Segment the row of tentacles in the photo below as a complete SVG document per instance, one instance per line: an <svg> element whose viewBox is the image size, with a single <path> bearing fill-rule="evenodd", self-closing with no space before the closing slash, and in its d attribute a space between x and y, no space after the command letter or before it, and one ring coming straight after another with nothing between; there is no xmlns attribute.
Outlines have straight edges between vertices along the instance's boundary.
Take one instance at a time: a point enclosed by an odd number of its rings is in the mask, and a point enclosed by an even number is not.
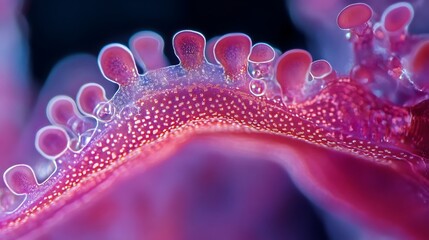
<svg viewBox="0 0 429 240"><path fill-rule="evenodd" d="M175 69L179 68L189 74L201 74L208 71L220 72L226 82L213 82L228 88L252 94L253 96L277 99L288 106L297 106L315 97L332 82L341 80L326 59L313 61L311 54L304 50L292 50L282 53L265 43L252 44L251 40L246 34L234 33L210 40L207 44L204 36L196 31L186 30L178 33L173 37L174 51L180 62L179 66L171 66ZM142 32L133 36L130 41L130 50L121 44L111 44L102 49L98 60L101 71L107 79L119 85L119 90L112 99L108 99L102 86L92 83L82 86L75 101L68 96L58 96L52 99L47 107L47 116L52 125L40 129L36 135L35 145L40 154L50 160L55 161L67 151L78 153L83 150L96 134L101 134L100 125L107 124L126 110L138 100L141 93L135 93L140 86L145 91L164 86L156 70L168 66L163 51L163 39L154 32ZM360 84L366 82L369 90L394 84L405 97L400 99L390 96L391 89L387 88L376 95L392 103L404 106L412 106L426 99L429 86L425 78L428 72L429 41L422 38L405 37L413 15L412 5L406 3L398 3L387 8L378 22L373 23L373 12L367 4L354 4L344 8L338 17L338 25L347 31L347 36L356 50L355 65L351 70L350 77ZM35 177L35 173L29 166L21 164L10 167L4 174L4 181L13 194L25 196L40 186ZM367 51L374 52L374 48L382 46L384 50L374 58L378 66L382 65L387 69L382 78L378 77L378 69L373 69L364 56ZM9 206L2 206L10 214L23 205L12 201ZM142 75L138 73L135 60L146 73ZM155 76L160 81L160 85L149 82ZM416 47L411 48L409 44L417 41Z"/></svg>

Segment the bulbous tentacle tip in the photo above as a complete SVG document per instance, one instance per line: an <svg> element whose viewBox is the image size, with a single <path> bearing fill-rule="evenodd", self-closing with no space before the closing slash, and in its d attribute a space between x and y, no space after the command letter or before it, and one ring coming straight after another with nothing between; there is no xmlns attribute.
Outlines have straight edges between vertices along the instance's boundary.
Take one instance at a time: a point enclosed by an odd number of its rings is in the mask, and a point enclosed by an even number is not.
<svg viewBox="0 0 429 240"><path fill-rule="evenodd" d="M407 61L409 72L413 74L411 79L412 83L417 89L421 91L428 92L429 90L429 83L428 79L429 73L429 39L419 44L415 49L411 55L409 61Z"/></svg>
<svg viewBox="0 0 429 240"><path fill-rule="evenodd" d="M259 63L263 63L272 62L275 58L275 51L273 47L266 43L257 43L252 46L250 56L249 54L248 61L250 62Z"/></svg>
<svg viewBox="0 0 429 240"><path fill-rule="evenodd" d="M55 126L47 126L42 128L37 132L35 140L35 146L39 153L46 158L54 160L64 153L67 149L70 143L69 137L65 130L59 127Z"/></svg>
<svg viewBox="0 0 429 240"><path fill-rule="evenodd" d="M35 174L33 170L30 166L23 164L19 164L13 166L6 170L3 176L4 181L7 187L15 194L19 195L28 194L35 191L39 186L36 179Z"/></svg>
<svg viewBox="0 0 429 240"><path fill-rule="evenodd" d="M175 34L173 38L173 46L175 54L178 58L182 67L188 70L194 69L198 69L204 62L207 62L205 58L205 54L206 40L204 36L200 33L195 31L189 30L184 30Z"/></svg>
<svg viewBox="0 0 429 240"><path fill-rule="evenodd" d="M138 80L138 73L134 58L131 52L128 48L123 45L119 44L109 44L103 48L100 52L98 59L98 63L101 71L104 76L109 80L122 86L127 86Z"/></svg>
<svg viewBox="0 0 429 240"><path fill-rule="evenodd" d="M373 12L372 8L368 5L364 3L354 3L356 4L351 4L347 6L343 9L340 12L337 17L337 23L339 27L340 28L344 30L356 28L361 26L367 23L371 18L373 14Z"/></svg>
<svg viewBox="0 0 429 240"><path fill-rule="evenodd" d="M394 33L406 31L414 16L414 10L411 4L404 2L400 2L391 5L383 12L381 20L382 25L387 32Z"/></svg>
<svg viewBox="0 0 429 240"><path fill-rule="evenodd" d="M92 117L84 117L77 109L76 104L74 100L67 96L60 95L55 97L49 102L46 110L47 116L50 122L54 125L62 128L66 131L70 138L70 142L69 147L74 151L78 151L83 148L87 144L87 140L91 138L97 123ZM105 109L105 104L101 103L100 103L96 109L96 118L99 119L99 111ZM90 103L86 102L87 105L90 105ZM105 95L102 92L101 95ZM90 107L86 106L83 108Z"/></svg>
<svg viewBox="0 0 429 240"><path fill-rule="evenodd" d="M248 61L248 57L250 53L252 44L250 37L244 34L240 33L231 33L233 34L228 34L220 38L216 43L214 47L214 55L216 60L224 69L226 78L228 82L235 82L240 81L245 79L247 75Z"/></svg>
<svg viewBox="0 0 429 240"><path fill-rule="evenodd" d="M105 89L100 85L95 83L87 83L81 87L76 97L79 110L84 114L88 116L97 117L97 113L96 115L97 110L101 104L108 102L106 95Z"/></svg>
<svg viewBox="0 0 429 240"><path fill-rule="evenodd" d="M327 61L323 59L319 59L321 60L317 60L311 63L310 72L311 76L315 79L321 79L326 77L331 74L333 70L331 64Z"/></svg>
<svg viewBox="0 0 429 240"><path fill-rule="evenodd" d="M306 96L303 95L303 90L309 77L309 73L312 61L312 57L310 53L304 50L299 49L295 49L286 52L279 58L277 63L276 70L276 78L281 88L283 96L287 101L298 102L304 100Z"/></svg>
<svg viewBox="0 0 429 240"><path fill-rule="evenodd" d="M135 34L130 38L129 43L132 52L135 57L137 62L144 71L148 71L158 69L164 67L168 65L168 61L163 52L164 50L164 40L160 35L155 32L149 31L142 31Z"/></svg>
<svg viewBox="0 0 429 240"><path fill-rule="evenodd" d="M69 120L75 117L79 117L79 113L76 106L75 102L70 97L63 95L58 95L51 99L48 104L46 109L46 113L49 121L53 124L61 126L68 126Z"/></svg>
<svg viewBox="0 0 429 240"><path fill-rule="evenodd" d="M253 45L249 56L248 57L248 72L251 77L257 79L271 79L273 76L273 68L276 57L276 53L273 47L268 44L264 43L258 43Z"/></svg>

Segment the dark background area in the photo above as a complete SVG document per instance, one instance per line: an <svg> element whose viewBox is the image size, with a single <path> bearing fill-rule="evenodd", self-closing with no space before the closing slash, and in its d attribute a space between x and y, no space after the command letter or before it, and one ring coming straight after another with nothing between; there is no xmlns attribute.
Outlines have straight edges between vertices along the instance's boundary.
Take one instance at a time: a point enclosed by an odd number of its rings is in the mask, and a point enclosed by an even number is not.
<svg viewBox="0 0 429 240"><path fill-rule="evenodd" d="M97 55L101 48L108 43L116 42L127 44L128 40L135 32L143 30L150 30L158 32L165 40L165 52L172 63L177 63L171 45L171 38L178 30L189 29L200 31L208 38L232 32L242 32L248 34L252 39L254 43L262 41L269 43L283 51L292 48L305 48L305 43L302 35L293 25L288 15L285 2L281 0L262 1L258 0L222 0L212 1L190 0L145 0L141 1L123 0L75 0L71 1L45 0L43 1L27 1L24 7L24 13L29 25L30 67L34 78L38 84L43 84L53 66L60 60L68 55L79 52L84 52Z"/></svg>

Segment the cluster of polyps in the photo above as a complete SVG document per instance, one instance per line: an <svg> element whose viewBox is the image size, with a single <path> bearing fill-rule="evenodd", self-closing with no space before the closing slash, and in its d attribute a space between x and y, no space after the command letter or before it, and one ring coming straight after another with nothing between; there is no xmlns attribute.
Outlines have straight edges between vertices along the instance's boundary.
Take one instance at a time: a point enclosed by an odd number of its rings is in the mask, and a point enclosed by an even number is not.
<svg viewBox="0 0 429 240"><path fill-rule="evenodd" d="M355 64L351 70L350 75L352 79L365 85L370 92L395 104L412 106L425 99L428 91L426 78L427 74L427 50L429 45L429 41L423 36L410 36L408 33L408 28L414 14L413 8L410 3L401 2L389 6L383 13L377 22L373 22L373 13L370 7L364 4L353 4L345 8L338 16L338 24L340 28L348 30L347 36L353 44L355 55Z"/></svg>
<svg viewBox="0 0 429 240"><path fill-rule="evenodd" d="M2 201L1 232L5 237L21 236L35 229L31 222L51 218L63 207L84 195L91 196L99 184L109 182L117 169L153 164L149 160L159 149L199 134L221 131L233 133L253 133L283 137L286 144L297 139L321 151L330 151L391 168L423 186L419 196L429 199L425 191L427 171L425 165L428 152L424 133L425 111L420 111L427 97L428 85L425 78L429 64L428 57L429 42L423 38L408 36L407 29L413 14L412 6L403 2L388 7L378 23L372 24L373 11L365 3L347 6L337 17L340 28L349 30L347 36L353 44L356 54L355 64L349 76L337 74L326 60L315 60L306 50L291 50L281 54L265 42L252 45L251 39L246 35L238 33L225 35L206 44L204 36L197 32L188 30L177 33L173 38L173 48L181 64L167 67L163 52L163 39L153 32L138 33L130 39L131 51L121 44L112 44L103 48L99 56L99 67L107 79L119 85L119 90L112 99L106 99L104 87L92 83L82 86L75 101L66 96L57 96L48 104L47 115L52 125L40 129L36 136L36 148L45 157L56 163L56 169L44 183L38 183L33 170L28 165L16 165L5 171L4 180L13 195L4 194L10 201ZM139 75L134 57L146 73ZM418 226L417 236L427 233ZM404 227L403 232L412 235L411 230ZM317 179L312 179L317 186Z"/></svg>

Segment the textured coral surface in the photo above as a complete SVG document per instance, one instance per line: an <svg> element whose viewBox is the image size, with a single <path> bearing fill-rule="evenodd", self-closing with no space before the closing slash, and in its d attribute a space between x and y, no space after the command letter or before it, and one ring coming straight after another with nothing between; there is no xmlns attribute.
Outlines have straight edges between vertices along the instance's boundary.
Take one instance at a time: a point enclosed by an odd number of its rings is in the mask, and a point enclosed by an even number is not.
<svg viewBox="0 0 429 240"><path fill-rule="evenodd" d="M283 5L292 20L308 38L308 49L285 49L236 32L207 39L199 31L187 30L179 31L170 38L151 31L140 31L131 36L129 41L104 45L97 58L88 54L76 54L62 60L54 67L39 93L32 90L32 76L29 72L26 28L24 14L30 3L0 0L0 168L5 182L0 187L0 239L316 239L429 239L429 175L427 167L429 152L429 108L427 75L429 67L429 39L423 33L427 28L423 10L429 6L425 1L378 1L362 3L334 0L289 1ZM242 10L264 19L263 6L247 3ZM226 14L242 6L219 3L216 9L224 7ZM171 18L186 19L177 12ZM117 11L109 19L121 18ZM187 3L197 9L197 3ZM133 5L125 1L121 6Z"/></svg>

